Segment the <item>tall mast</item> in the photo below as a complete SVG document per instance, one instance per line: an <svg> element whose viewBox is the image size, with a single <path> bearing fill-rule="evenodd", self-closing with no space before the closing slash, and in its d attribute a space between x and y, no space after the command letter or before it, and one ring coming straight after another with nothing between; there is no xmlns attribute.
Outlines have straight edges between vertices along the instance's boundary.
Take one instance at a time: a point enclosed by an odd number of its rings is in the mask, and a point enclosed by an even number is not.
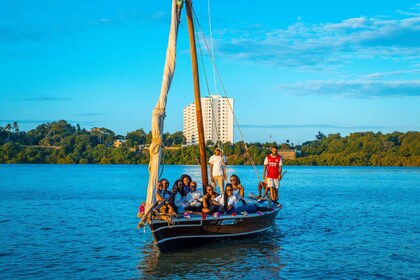
<svg viewBox="0 0 420 280"><path fill-rule="evenodd" d="M190 45L192 63L192 67L194 84L194 90L195 102L196 114L198 130L199 143L200 153L200 162L202 179L203 187L203 192L206 193L206 188L205 188L208 183L207 164L205 149L205 142L203 121L201 105L201 101L199 79L198 66L196 49L194 28L192 12L192 0L186 0L186 8L187 14Z"/></svg>

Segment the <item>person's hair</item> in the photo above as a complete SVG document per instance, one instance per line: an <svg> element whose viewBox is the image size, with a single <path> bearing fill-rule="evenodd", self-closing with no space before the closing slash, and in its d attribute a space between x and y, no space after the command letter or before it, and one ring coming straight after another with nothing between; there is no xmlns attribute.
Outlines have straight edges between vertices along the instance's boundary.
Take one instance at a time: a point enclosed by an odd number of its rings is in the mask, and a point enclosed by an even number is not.
<svg viewBox="0 0 420 280"><path fill-rule="evenodd" d="M229 186L232 190L231 194L233 195L233 188L232 184L228 183L227 183L225 187L224 198L223 196L224 200L224 208L226 209L228 205L228 198L227 189Z"/></svg>
<svg viewBox="0 0 420 280"><path fill-rule="evenodd" d="M164 178L159 181L161 182L164 189L167 190L169 186L170 182L166 179ZM166 181L168 184L167 185L163 183Z"/></svg>
<svg viewBox="0 0 420 280"><path fill-rule="evenodd" d="M274 148L278 149L276 145L273 145L272 148Z"/></svg>
<svg viewBox="0 0 420 280"><path fill-rule="evenodd" d="M194 187L197 187L197 183L195 181L191 181L190 183L190 187L194 185Z"/></svg>
<svg viewBox="0 0 420 280"><path fill-rule="evenodd" d="M239 178L236 174L232 174L230 177L232 178L233 177L236 179L237 185L240 185L241 183Z"/></svg>
<svg viewBox="0 0 420 280"><path fill-rule="evenodd" d="M178 183L183 181L179 179L175 181L173 185L173 189L177 189Z"/></svg>
<svg viewBox="0 0 420 280"><path fill-rule="evenodd" d="M186 174L182 174L180 178L180 179L183 183L185 177L186 179L186 176L189 180L191 185L192 180L190 176Z"/></svg>

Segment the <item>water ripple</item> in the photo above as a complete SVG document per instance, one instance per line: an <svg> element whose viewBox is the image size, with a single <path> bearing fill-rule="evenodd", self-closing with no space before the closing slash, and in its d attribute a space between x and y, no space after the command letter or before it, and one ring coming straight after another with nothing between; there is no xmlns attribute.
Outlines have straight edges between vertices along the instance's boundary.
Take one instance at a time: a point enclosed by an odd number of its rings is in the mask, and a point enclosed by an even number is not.
<svg viewBox="0 0 420 280"><path fill-rule="evenodd" d="M183 279L189 278L216 279L225 278L242 279L419 279L420 226L419 193L420 169L288 167L288 176L281 189L281 198L284 206L276 220L276 224L270 231L252 238L217 242L201 247L168 254L160 254L148 229L144 232L135 229L138 221L135 216L138 205L144 198L147 181L147 166L110 166L0 165L0 209L0 277L4 279L27 278L64 278L155 279L160 278ZM167 166L165 176L171 179L182 173L199 174L196 166ZM228 171L239 175L248 191L257 192L251 187L250 167L230 167Z"/></svg>

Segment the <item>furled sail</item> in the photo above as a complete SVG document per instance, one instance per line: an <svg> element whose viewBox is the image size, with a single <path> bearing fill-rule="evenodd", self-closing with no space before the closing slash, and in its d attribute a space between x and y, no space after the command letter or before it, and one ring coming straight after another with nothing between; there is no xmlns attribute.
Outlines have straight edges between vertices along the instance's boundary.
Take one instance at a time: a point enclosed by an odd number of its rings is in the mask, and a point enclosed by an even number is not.
<svg viewBox="0 0 420 280"><path fill-rule="evenodd" d="M156 186L159 174L159 168L163 143L163 136L164 122L167 98L174 73L176 61L176 47L178 31L179 19L183 3L183 0L173 0L171 16L171 24L165 64L160 96L152 114L152 124L151 128L152 136L152 142L149 149L150 156L149 167L149 178L145 211L147 213L153 205L156 199Z"/></svg>

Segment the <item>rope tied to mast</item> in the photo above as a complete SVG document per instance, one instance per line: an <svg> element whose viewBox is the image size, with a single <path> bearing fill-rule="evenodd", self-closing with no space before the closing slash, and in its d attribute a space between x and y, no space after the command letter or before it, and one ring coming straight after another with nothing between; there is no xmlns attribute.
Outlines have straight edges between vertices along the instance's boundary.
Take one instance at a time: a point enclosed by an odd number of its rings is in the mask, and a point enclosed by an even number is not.
<svg viewBox="0 0 420 280"><path fill-rule="evenodd" d="M150 149L150 153L157 154L158 154L159 150L159 147L164 148L163 140L161 135L157 136L159 137L153 137L151 142ZM155 116L157 116L159 119L159 125L160 127L162 123L166 116L165 111L165 109L161 108L155 108L153 111L152 115Z"/></svg>
<svg viewBox="0 0 420 280"><path fill-rule="evenodd" d="M181 12L183 6L184 0L177 0L176 4L177 6L177 19L178 23L180 22L180 18Z"/></svg>

